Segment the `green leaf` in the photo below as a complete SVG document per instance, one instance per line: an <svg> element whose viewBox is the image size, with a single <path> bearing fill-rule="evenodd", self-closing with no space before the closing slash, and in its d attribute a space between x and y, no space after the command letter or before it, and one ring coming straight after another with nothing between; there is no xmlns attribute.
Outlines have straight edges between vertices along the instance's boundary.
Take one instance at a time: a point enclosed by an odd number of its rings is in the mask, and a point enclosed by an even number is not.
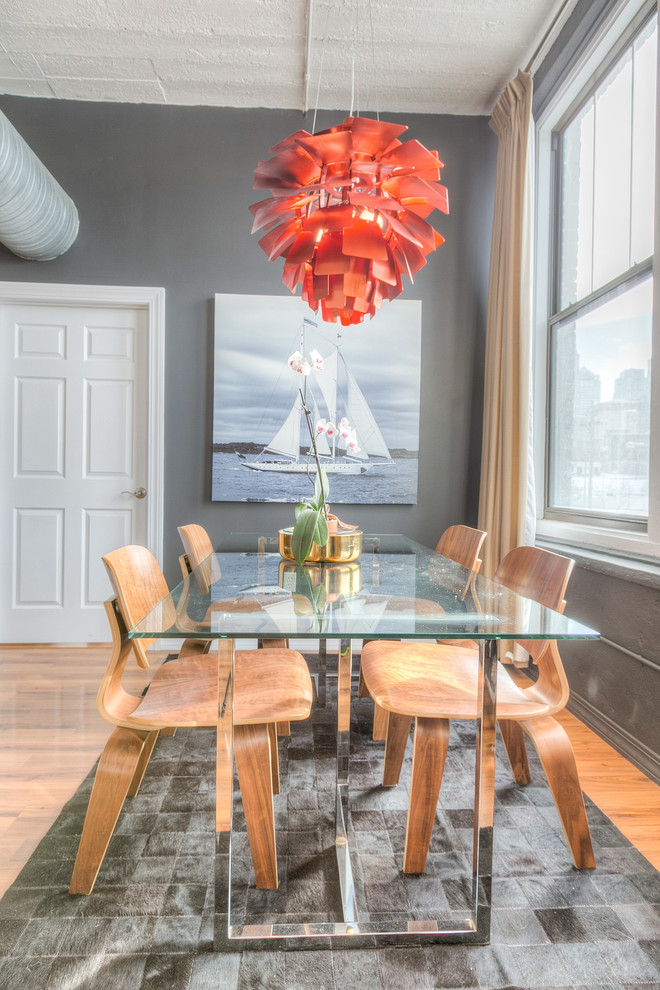
<svg viewBox="0 0 660 990"><path fill-rule="evenodd" d="M313 602L315 610L318 614L322 614L326 604L328 595L325 585L321 584L312 591Z"/></svg>
<svg viewBox="0 0 660 990"><path fill-rule="evenodd" d="M300 565L296 568L295 577L295 593L307 597L311 602L314 591L307 569Z"/></svg>
<svg viewBox="0 0 660 990"><path fill-rule="evenodd" d="M323 489L323 493L324 501L327 501L329 498L329 481L326 469L324 466L321 466L321 472Z"/></svg>
<svg viewBox="0 0 660 990"><path fill-rule="evenodd" d="M319 546L323 546L327 543L328 537L328 528L327 521L323 513L319 512L314 534L314 540Z"/></svg>
<svg viewBox="0 0 660 990"><path fill-rule="evenodd" d="M319 471L316 472L314 483L314 492L313 503L316 508L321 509L324 503L329 498L329 484L327 472L325 467L321 466Z"/></svg>
<svg viewBox="0 0 660 990"><path fill-rule="evenodd" d="M317 472L314 477L314 493L313 500L315 507L320 508L321 506L321 501L323 496L322 483L319 473Z"/></svg>
<svg viewBox="0 0 660 990"><path fill-rule="evenodd" d="M294 511L294 519L297 519L301 512L311 507L309 502L300 503L296 504Z"/></svg>
<svg viewBox="0 0 660 990"><path fill-rule="evenodd" d="M310 508L303 508L296 518L293 529L292 540L292 552L295 560L301 565L311 551L314 540L314 535L316 531L319 514L317 510Z"/></svg>

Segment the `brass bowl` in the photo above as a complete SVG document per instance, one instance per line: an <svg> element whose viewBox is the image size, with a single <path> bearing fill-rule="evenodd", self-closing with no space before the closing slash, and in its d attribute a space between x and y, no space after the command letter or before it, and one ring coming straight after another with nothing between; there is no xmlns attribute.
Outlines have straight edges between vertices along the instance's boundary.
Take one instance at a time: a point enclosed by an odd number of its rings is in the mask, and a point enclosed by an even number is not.
<svg viewBox="0 0 660 990"><path fill-rule="evenodd" d="M346 530L330 536L326 544L321 547L314 543L306 560L313 562L323 562L346 563L356 560L360 555L362 548L362 530ZM293 526L279 530L279 551L281 556L288 560L295 560L292 549Z"/></svg>
<svg viewBox="0 0 660 990"><path fill-rule="evenodd" d="M361 566L359 562L337 563L328 563L312 562L305 565L304 569L312 589L324 584L328 595L341 595L347 598L357 593L362 589L361 574ZM296 591L299 567L297 563L284 560L279 563L279 573L278 582L280 587L290 591Z"/></svg>

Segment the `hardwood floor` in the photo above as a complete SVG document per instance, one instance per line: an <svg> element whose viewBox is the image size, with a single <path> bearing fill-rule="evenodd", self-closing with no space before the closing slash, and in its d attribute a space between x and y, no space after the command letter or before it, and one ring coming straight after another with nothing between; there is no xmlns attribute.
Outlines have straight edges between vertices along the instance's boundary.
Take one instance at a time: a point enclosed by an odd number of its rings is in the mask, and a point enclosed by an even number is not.
<svg viewBox="0 0 660 990"><path fill-rule="evenodd" d="M557 716L570 736L577 760L579 775L583 790L655 867L660 871L660 786L652 781L570 713L565 712Z"/></svg>
<svg viewBox="0 0 660 990"><path fill-rule="evenodd" d="M111 728L96 712L96 693L108 661L109 645L92 648L42 647L0 648L0 896L13 881L67 801L72 796L99 756ZM144 671L136 675L135 684L144 683Z"/></svg>
<svg viewBox="0 0 660 990"><path fill-rule="evenodd" d="M0 647L0 895L8 888L58 814L94 764L111 729L96 712L95 697L108 657L108 646L90 648ZM583 789L654 866L660 870L660 788L568 712L560 717L571 737L576 752ZM135 686L143 682L144 672L135 672Z"/></svg>

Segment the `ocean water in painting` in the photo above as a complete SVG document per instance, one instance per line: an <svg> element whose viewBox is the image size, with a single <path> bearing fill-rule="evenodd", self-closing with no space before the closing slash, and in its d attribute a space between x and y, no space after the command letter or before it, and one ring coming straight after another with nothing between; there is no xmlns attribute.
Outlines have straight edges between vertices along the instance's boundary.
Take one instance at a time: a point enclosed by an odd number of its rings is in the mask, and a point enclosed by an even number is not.
<svg viewBox="0 0 660 990"><path fill-rule="evenodd" d="M212 483L215 501L271 501L296 502L309 498L313 492L312 483L305 474L289 474L274 472L261 472L244 467L235 453L214 452ZM343 477L339 475L330 475L330 505L345 503L354 504L415 504L417 500L418 457L406 457L396 460L395 467L375 467L363 475Z"/></svg>

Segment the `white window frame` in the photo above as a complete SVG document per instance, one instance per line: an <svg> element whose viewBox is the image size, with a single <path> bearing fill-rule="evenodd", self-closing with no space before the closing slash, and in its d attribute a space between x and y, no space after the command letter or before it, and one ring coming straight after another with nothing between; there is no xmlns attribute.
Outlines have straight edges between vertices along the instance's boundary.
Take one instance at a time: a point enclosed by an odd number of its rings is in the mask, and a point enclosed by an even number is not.
<svg viewBox="0 0 660 990"><path fill-rule="evenodd" d="M537 507L536 538L638 558L660 558L660 82L660 71L656 73L657 99L656 150L654 276L652 351L655 368L651 373L649 493L648 524L646 531L626 529L623 522L615 528L582 521L566 521L544 517L546 496L549 335L548 315L550 311L553 229L554 170L552 148L552 135L570 107L588 85L619 40L636 32L656 7L652 0L621 0L612 10L606 22L577 63L573 66L536 122L537 175L536 180L536 260L534 282L534 455Z"/></svg>

